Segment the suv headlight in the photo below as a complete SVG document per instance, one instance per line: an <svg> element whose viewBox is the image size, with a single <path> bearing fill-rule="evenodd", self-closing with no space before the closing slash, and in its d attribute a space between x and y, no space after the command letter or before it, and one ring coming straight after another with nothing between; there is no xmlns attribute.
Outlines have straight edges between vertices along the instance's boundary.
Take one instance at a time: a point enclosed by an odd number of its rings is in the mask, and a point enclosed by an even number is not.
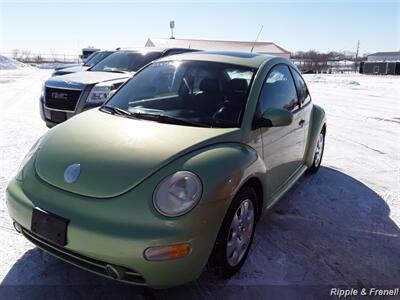
<svg viewBox="0 0 400 300"><path fill-rule="evenodd" d="M41 90L40 99L44 99L45 93L45 81L42 85Z"/></svg>
<svg viewBox="0 0 400 300"><path fill-rule="evenodd" d="M22 171L27 162L29 161L39 148L42 142L44 135L37 140L25 156L20 165L17 172L16 179L21 180L23 180L22 173Z"/></svg>
<svg viewBox="0 0 400 300"><path fill-rule="evenodd" d="M109 83L97 83L92 89L86 101L87 103L98 104L100 104L99 105L103 103L109 98L110 94L113 89L113 85Z"/></svg>
<svg viewBox="0 0 400 300"><path fill-rule="evenodd" d="M200 200L202 193L202 184L200 178L194 173L186 171L179 171L163 179L157 186L153 195L153 202L154 206L159 213L165 216L172 217L183 215L192 209Z"/></svg>

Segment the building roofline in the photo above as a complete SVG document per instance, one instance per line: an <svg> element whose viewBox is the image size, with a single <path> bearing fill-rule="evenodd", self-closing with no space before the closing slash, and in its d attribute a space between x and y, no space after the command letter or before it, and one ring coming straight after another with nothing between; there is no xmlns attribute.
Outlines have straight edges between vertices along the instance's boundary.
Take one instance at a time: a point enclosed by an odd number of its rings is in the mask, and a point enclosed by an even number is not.
<svg viewBox="0 0 400 300"><path fill-rule="evenodd" d="M369 56L377 56L398 55L400 56L400 51L391 51L387 52L378 52L366 55Z"/></svg>
<svg viewBox="0 0 400 300"><path fill-rule="evenodd" d="M201 39L196 39L176 38L172 38L174 39L167 38L163 38L155 37L153 38L149 37L147 41L154 39L165 40L171 40L195 42L206 42L225 43L235 43L246 44L253 43L256 45L254 46L261 45L273 45L275 46L284 52L288 54L292 53L291 52L273 42L258 42L248 41L228 40L221 40Z"/></svg>

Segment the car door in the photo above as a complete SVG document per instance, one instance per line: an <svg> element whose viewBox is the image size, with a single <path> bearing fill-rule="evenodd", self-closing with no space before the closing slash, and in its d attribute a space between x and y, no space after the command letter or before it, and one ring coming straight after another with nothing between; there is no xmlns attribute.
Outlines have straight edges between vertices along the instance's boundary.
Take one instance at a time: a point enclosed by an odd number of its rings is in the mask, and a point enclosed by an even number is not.
<svg viewBox="0 0 400 300"><path fill-rule="evenodd" d="M303 112L300 108L300 104L294 82L288 66L284 64L278 64L272 68L266 77L259 97L258 110L261 114L270 108L283 108L292 112L294 116L293 121L289 126L262 128L261 133L263 145L263 152L264 160L269 172L269 183L271 194L273 197L289 178L302 165L305 145L304 136L304 117Z"/></svg>
<svg viewBox="0 0 400 300"><path fill-rule="evenodd" d="M297 70L291 67L290 66L291 73L292 73L297 90L299 100L301 108L303 112L304 118L304 136L305 142L304 147L305 147L307 140L310 122L312 108L311 101L311 97L307 86L305 82L305 81ZM305 148L303 148L303 153L305 152Z"/></svg>

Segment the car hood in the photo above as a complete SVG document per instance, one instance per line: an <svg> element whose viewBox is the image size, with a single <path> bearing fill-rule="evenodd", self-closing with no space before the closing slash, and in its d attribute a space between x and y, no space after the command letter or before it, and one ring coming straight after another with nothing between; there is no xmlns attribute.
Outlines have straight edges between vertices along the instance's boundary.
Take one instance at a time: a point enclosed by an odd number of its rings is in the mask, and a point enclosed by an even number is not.
<svg viewBox="0 0 400 300"><path fill-rule="evenodd" d="M87 70L88 69L90 68L88 66L84 66L80 65L81 66L76 66L64 68L60 70L58 70L56 71L65 72L65 74L72 73L82 72Z"/></svg>
<svg viewBox="0 0 400 300"><path fill-rule="evenodd" d="M61 69L73 67L78 66L82 66L82 64L66 64L55 68L55 70L61 70Z"/></svg>
<svg viewBox="0 0 400 300"><path fill-rule="evenodd" d="M70 83L91 84L97 84L95 83L110 81L120 79L126 79L131 77L134 73L119 73L107 72L87 71L83 71L85 72L80 72L63 75L54 77L48 80L49 83L53 82L56 83Z"/></svg>
<svg viewBox="0 0 400 300"><path fill-rule="evenodd" d="M135 187L162 167L186 153L208 145L221 142L234 141L239 134L239 129L193 127L159 123L150 121L130 119L105 113L98 110L91 110L76 116L52 129L45 137L36 156L35 167L38 176L49 184L64 190L89 197L108 198L117 196ZM73 164L80 164L80 174L74 182L68 184L64 177L66 168Z"/></svg>

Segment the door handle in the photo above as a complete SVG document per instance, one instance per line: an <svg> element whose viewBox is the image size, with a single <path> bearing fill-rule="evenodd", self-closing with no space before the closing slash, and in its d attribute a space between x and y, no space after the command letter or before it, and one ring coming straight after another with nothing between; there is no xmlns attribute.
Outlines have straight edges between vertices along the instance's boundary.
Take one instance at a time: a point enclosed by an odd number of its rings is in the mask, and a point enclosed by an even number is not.
<svg viewBox="0 0 400 300"><path fill-rule="evenodd" d="M302 118L299 122L299 126L301 126L301 127L305 124L305 120L303 119Z"/></svg>

